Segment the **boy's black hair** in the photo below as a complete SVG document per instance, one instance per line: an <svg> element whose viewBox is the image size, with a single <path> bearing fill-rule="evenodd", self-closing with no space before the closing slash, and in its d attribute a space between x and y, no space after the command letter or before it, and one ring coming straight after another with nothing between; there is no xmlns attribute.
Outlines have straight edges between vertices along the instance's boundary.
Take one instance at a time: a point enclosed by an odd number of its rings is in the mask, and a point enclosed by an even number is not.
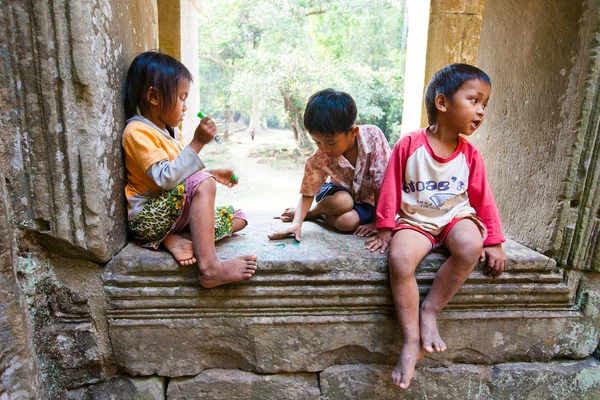
<svg viewBox="0 0 600 400"><path fill-rule="evenodd" d="M136 56L128 70L125 86L125 110L126 118L130 118L137 114L137 108L146 102L146 93L150 87L156 88L160 94L162 101L162 107L163 111L172 110L179 86L182 79L186 79L192 82L193 78L190 72L181 62L170 56L156 51L147 51Z"/></svg>
<svg viewBox="0 0 600 400"><path fill-rule="evenodd" d="M304 115L304 125L309 133L313 133L333 135L337 133L348 133L352 128L356 120L357 112L357 107L352 97L347 93L334 90L329 88L315 93L309 98Z"/></svg>
<svg viewBox="0 0 600 400"><path fill-rule="evenodd" d="M425 103L429 124L434 124L437 119L437 109L435 103L435 99L438 94L443 94L447 99L451 100L454 95L466 81L477 80L485 82L491 86L491 81L488 75L477 67L466 64L457 63L447 65L434 74L427 87L425 94Z"/></svg>

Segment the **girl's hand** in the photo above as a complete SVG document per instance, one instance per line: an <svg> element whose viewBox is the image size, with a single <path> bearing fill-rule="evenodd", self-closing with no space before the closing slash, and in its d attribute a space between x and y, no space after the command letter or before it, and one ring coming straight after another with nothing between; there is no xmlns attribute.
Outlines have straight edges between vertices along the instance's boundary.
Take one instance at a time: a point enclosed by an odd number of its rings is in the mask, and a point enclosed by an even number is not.
<svg viewBox="0 0 600 400"><path fill-rule="evenodd" d="M369 224L359 225L358 227L354 232L355 235L362 237L367 237L375 235L378 231L375 228L375 223L367 223Z"/></svg>
<svg viewBox="0 0 600 400"><path fill-rule="evenodd" d="M239 179L232 181L233 176L235 175L233 170L229 169L215 169L211 170L206 171L214 176L219 183L229 187L232 187L238 183Z"/></svg>
<svg viewBox="0 0 600 400"><path fill-rule="evenodd" d="M375 237L371 237L365 241L366 249L372 252L376 252L379 248L382 255L386 251L390 244L392 237L392 233L390 229L380 229Z"/></svg>
<svg viewBox="0 0 600 400"><path fill-rule="evenodd" d="M215 137L217 130L216 125L210 116L202 118L199 124L194 133L194 136L192 140L200 144L204 145L210 142Z"/></svg>
<svg viewBox="0 0 600 400"><path fill-rule="evenodd" d="M271 240L283 239L293 235L295 240L300 243L301 239L301 224L297 223L292 223L288 229L270 234L268 237Z"/></svg>

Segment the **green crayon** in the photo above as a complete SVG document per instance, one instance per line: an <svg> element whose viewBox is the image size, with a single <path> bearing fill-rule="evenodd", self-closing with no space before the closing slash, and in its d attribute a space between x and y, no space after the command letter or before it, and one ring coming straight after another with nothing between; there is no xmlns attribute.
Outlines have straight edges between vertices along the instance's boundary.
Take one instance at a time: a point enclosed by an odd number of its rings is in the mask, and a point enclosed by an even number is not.
<svg viewBox="0 0 600 400"><path fill-rule="evenodd" d="M198 112L197 116L201 119L205 118L204 117L204 114L202 112Z"/></svg>
<svg viewBox="0 0 600 400"><path fill-rule="evenodd" d="M239 180L238 179L237 175L234 174L231 178L231 182L234 183L235 183Z"/></svg>

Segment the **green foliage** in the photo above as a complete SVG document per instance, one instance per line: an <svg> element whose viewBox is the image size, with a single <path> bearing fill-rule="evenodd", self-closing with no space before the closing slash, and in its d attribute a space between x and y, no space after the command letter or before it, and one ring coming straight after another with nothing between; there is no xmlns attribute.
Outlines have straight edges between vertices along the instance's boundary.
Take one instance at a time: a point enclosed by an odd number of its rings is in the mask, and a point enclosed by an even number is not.
<svg viewBox="0 0 600 400"><path fill-rule="evenodd" d="M216 115L223 114L227 102L236 110L247 116L257 113L272 120L301 117L307 99L315 91L330 87L350 93L357 103L360 122L378 125L390 139L401 120L404 54L403 44L404 0L253 0L205 0L200 22L200 78L201 109Z"/></svg>

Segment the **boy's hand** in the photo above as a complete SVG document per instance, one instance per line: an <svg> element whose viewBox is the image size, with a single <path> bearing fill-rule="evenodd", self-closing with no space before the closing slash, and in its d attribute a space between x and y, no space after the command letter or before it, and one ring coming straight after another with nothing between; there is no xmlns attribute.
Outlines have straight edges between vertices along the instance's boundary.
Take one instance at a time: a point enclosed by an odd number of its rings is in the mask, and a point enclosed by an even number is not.
<svg viewBox="0 0 600 400"><path fill-rule="evenodd" d="M392 234L391 229L380 229L375 237L371 237L365 241L366 249L372 252L374 252L380 249L380 253L384 253L389 246L392 238Z"/></svg>
<svg viewBox="0 0 600 400"><path fill-rule="evenodd" d="M354 234L358 236L365 237L373 236L374 235L378 232L375 228L375 223L370 223L366 224L357 226L359 227L355 230Z"/></svg>
<svg viewBox="0 0 600 400"><path fill-rule="evenodd" d="M215 122L209 116L202 118L194 133L193 141L195 141L203 145L208 144L215 136L217 131Z"/></svg>
<svg viewBox="0 0 600 400"><path fill-rule="evenodd" d="M274 240L286 238L292 235L297 242L301 242L301 224L297 223L292 223L288 229L270 234L268 237L270 240Z"/></svg>
<svg viewBox="0 0 600 400"><path fill-rule="evenodd" d="M229 169L214 169L205 171L214 176L219 183L229 187L232 187L238 183L239 179L232 181L233 176L235 175L233 170Z"/></svg>
<svg viewBox="0 0 600 400"><path fill-rule="evenodd" d="M487 258L487 265L485 269L485 273L494 278L499 277L504 271L506 267L507 259L506 253L504 251L501 244L498 244L485 247L484 246L480 259L483 263Z"/></svg>

